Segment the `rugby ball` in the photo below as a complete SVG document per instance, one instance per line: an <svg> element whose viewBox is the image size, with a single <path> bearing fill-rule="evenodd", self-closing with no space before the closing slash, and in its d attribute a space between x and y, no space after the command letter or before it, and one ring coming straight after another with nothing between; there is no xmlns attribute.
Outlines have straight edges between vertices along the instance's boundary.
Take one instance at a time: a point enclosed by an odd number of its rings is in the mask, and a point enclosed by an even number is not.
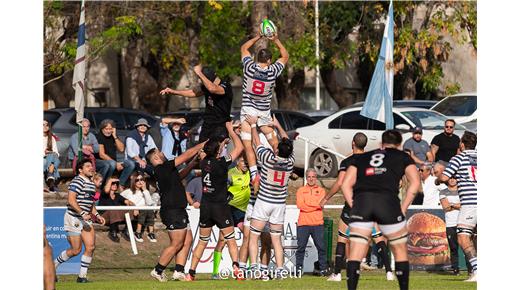
<svg viewBox="0 0 520 290"><path fill-rule="evenodd" d="M275 33L276 34L277 29L273 22L270 20L266 18L262 21L260 29L262 36L268 37L272 37Z"/></svg>

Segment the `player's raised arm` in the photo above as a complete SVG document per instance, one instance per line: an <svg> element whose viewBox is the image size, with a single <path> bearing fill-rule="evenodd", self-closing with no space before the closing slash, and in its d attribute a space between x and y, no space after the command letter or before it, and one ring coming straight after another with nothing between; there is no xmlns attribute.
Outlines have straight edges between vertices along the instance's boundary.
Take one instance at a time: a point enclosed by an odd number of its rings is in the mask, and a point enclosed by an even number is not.
<svg viewBox="0 0 520 290"><path fill-rule="evenodd" d="M179 95L185 97L190 97L188 98L195 97L199 97L203 95L203 92L200 90L195 89L183 90L175 90L168 87L160 91L161 96L162 95L168 94Z"/></svg>
<svg viewBox="0 0 520 290"><path fill-rule="evenodd" d="M196 75L200 78L203 83L203 85L207 88L210 93L215 94L221 95L225 94L225 91L223 87L214 83L207 78L202 71L202 66L198 63L193 69Z"/></svg>
<svg viewBox="0 0 520 290"><path fill-rule="evenodd" d="M407 189L405 198L402 203L401 207L402 211L405 216L408 208L413 201L420 187L420 179L419 174L415 165L416 164L411 164L406 167L405 171L405 175L409 183L408 189Z"/></svg>
<svg viewBox="0 0 520 290"><path fill-rule="evenodd" d="M285 138L289 139L289 137L287 133L283 128L279 122L273 114L273 124L276 129L277 129L280 134L282 138Z"/></svg>
<svg viewBox="0 0 520 290"><path fill-rule="evenodd" d="M241 59L243 59L247 56L251 56L249 50L261 37L260 35L256 35L256 36L245 42L241 47Z"/></svg>
<svg viewBox="0 0 520 290"><path fill-rule="evenodd" d="M175 166L177 166L186 162L198 154L198 153L203 147L207 141L199 143L195 146L194 146L187 150L179 156L174 159L175 163Z"/></svg>
<svg viewBox="0 0 520 290"><path fill-rule="evenodd" d="M272 40L276 45L279 48L281 56L280 57L277 61L281 63L285 66L287 63L289 59L289 55L288 52L279 39L276 33L270 40Z"/></svg>
<svg viewBox="0 0 520 290"><path fill-rule="evenodd" d="M244 147L238 135L234 132L233 127L231 122L226 122L226 127L228 131L228 133L231 138L233 142L234 147L230 154L231 158L233 161L237 159L243 151Z"/></svg>

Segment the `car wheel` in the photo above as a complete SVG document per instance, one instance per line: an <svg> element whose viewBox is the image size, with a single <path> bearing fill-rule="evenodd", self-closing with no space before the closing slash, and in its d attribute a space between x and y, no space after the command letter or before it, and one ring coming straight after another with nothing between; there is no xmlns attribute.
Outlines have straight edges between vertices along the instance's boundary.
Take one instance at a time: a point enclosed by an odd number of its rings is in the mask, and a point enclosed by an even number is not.
<svg viewBox="0 0 520 290"><path fill-rule="evenodd" d="M309 166L315 169L317 173L318 178L322 178L337 177L338 169L336 157L332 153L322 150L317 150L311 157Z"/></svg>

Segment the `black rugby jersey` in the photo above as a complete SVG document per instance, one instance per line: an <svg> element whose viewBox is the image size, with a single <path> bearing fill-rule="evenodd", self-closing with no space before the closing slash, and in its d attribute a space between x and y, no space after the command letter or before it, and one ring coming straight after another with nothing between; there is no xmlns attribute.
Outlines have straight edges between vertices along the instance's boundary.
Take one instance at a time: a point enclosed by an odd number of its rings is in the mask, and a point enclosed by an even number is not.
<svg viewBox="0 0 520 290"><path fill-rule="evenodd" d="M354 187L354 195L365 192L368 192L395 195L399 194L399 183L405 172L405 168L410 165L415 165L415 163L409 155L401 150L390 148L382 149L378 149L361 154L353 160L352 166L357 167L357 176L356 183Z"/></svg>
<svg viewBox="0 0 520 290"><path fill-rule="evenodd" d="M154 174L160 194L161 206L161 210L170 209L185 209L187 205L187 200L185 190L180 178L179 173L175 165L175 159L173 159L155 167L154 170Z"/></svg>
<svg viewBox="0 0 520 290"><path fill-rule="evenodd" d="M233 97L233 93L232 88L230 83L226 81L222 81L219 85L223 88L225 92L223 95L214 94L210 93L202 84L202 91L204 92L205 98L206 107L203 119L205 123L210 124L221 124L226 122L230 120L230 116Z"/></svg>
<svg viewBox="0 0 520 290"><path fill-rule="evenodd" d="M203 159L201 162L203 194L202 195L201 204L210 203L227 203L227 198L228 194L227 185L228 178L227 173L232 160L230 156L218 158L212 157Z"/></svg>
<svg viewBox="0 0 520 290"><path fill-rule="evenodd" d="M354 154L350 156L341 161L339 169L340 173L342 171L347 171L348 167L352 164L357 156L359 156L359 154ZM350 209L350 207L346 201L345 202L345 206L349 209Z"/></svg>

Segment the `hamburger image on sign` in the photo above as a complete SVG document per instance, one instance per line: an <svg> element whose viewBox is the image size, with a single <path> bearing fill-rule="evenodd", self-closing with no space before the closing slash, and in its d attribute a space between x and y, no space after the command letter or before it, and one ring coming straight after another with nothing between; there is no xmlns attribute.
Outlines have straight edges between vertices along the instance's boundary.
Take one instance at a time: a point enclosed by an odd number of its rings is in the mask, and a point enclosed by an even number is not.
<svg viewBox="0 0 520 290"><path fill-rule="evenodd" d="M445 264L449 263L449 248L445 228L445 223L441 218L428 213L423 212L412 215L407 224L409 235L407 243L409 262L416 265L430 265Z"/></svg>

